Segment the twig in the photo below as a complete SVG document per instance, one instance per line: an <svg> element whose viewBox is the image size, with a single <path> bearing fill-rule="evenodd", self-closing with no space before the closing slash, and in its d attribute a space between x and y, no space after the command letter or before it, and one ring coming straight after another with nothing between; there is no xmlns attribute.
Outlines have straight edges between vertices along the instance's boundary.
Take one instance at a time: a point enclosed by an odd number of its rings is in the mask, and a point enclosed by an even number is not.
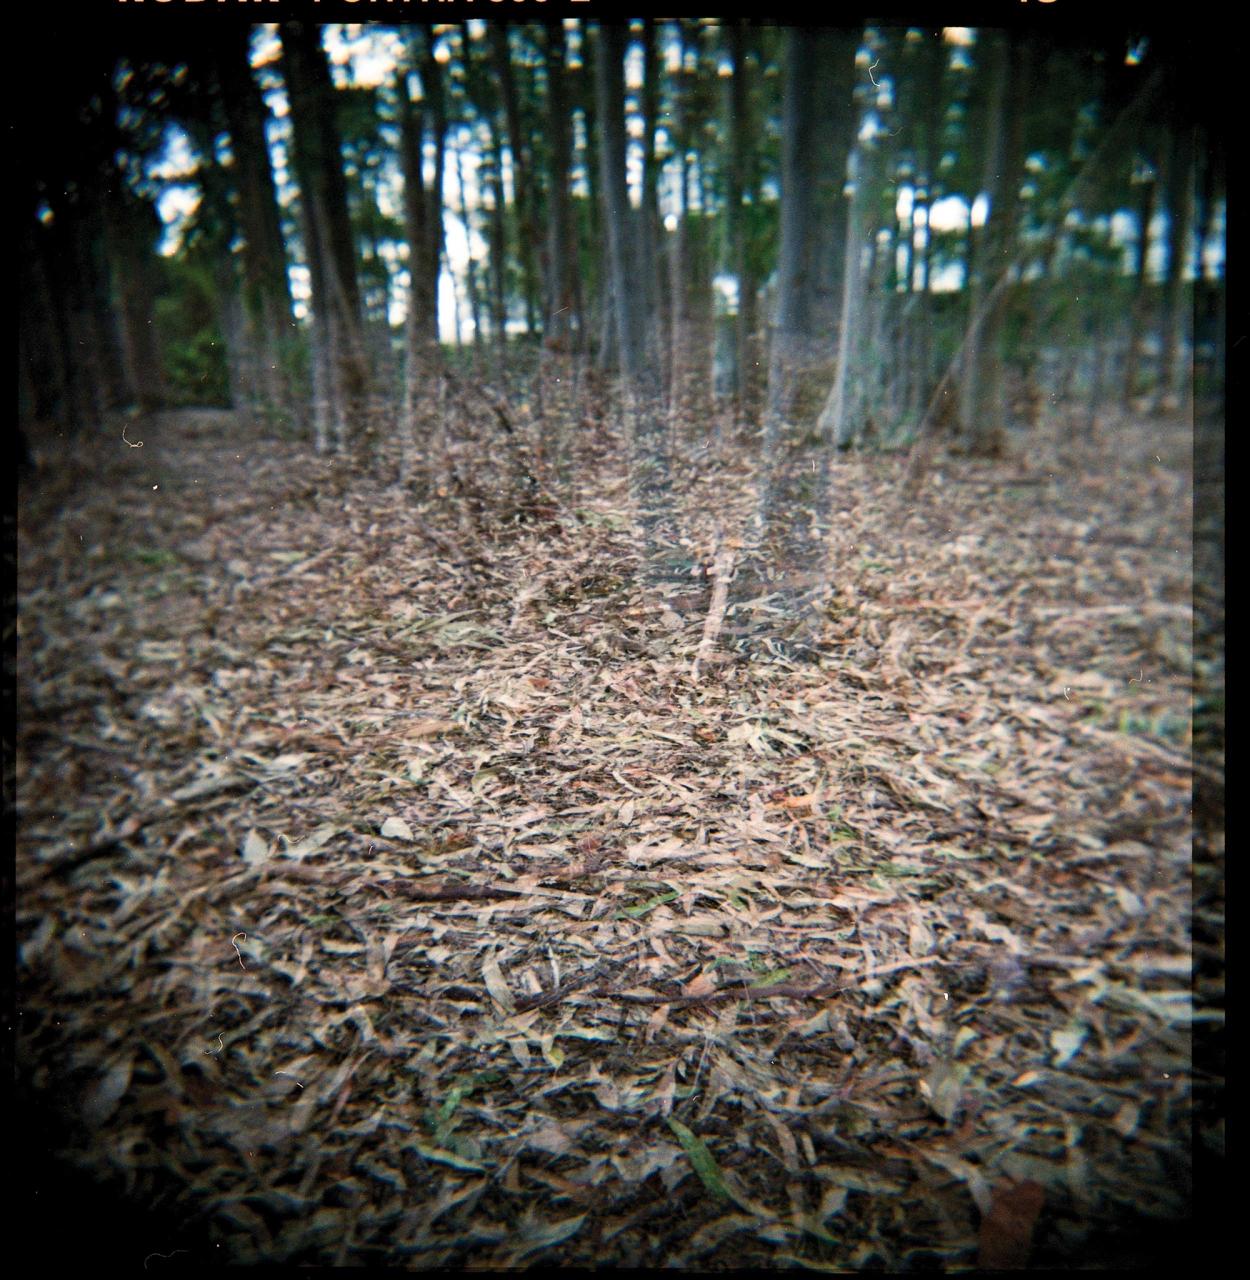
<svg viewBox="0 0 1250 1280"><path fill-rule="evenodd" d="M711 656L722 628L727 607L729 587L733 573L735 554L732 548L722 548L715 557L712 572L714 580L714 586L708 612L705 619L701 641L692 663L691 678L696 682L699 677L699 664Z"/></svg>
<svg viewBox="0 0 1250 1280"><path fill-rule="evenodd" d="M589 985L603 976L608 966L602 963L587 972L572 978L548 992L542 992L516 1001L516 1009L518 1013L545 1007L560 1001L568 995Z"/></svg>

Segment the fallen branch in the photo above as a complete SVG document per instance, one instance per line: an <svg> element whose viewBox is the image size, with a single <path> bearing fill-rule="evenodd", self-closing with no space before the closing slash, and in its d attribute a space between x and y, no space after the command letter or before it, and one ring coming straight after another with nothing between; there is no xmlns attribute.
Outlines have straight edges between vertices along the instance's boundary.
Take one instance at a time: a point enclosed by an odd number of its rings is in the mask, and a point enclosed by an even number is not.
<svg viewBox="0 0 1250 1280"><path fill-rule="evenodd" d="M722 548L715 557L712 570L714 585L708 611L704 623L702 637L691 666L691 678L696 682L699 677L699 663L711 657L723 625L728 601L728 593L733 574L735 554L732 548Z"/></svg>

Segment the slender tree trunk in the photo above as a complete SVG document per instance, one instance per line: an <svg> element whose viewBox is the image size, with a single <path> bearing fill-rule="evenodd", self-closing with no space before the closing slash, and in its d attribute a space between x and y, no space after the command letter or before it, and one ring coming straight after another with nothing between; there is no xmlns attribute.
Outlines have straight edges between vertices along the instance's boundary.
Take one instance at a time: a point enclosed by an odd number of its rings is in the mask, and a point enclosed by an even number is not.
<svg viewBox="0 0 1250 1280"><path fill-rule="evenodd" d="M656 162L656 137L659 109L659 66L656 47L656 27L654 18L645 17L643 21L643 82L641 100L643 119L643 148L641 182L641 204L636 221L637 233L640 239L639 254L646 294L647 311L652 320L647 326L646 336L652 358L663 364L669 355L669 344L664 341L664 314L659 245L661 238L658 191L658 166ZM684 54L684 29L682 29L682 46Z"/></svg>
<svg viewBox="0 0 1250 1280"><path fill-rule="evenodd" d="M1006 411L1002 343L1010 292L1004 274L1010 271L1014 251L1024 153L1024 126L1032 55L1026 43L1013 32L995 48L989 116L987 120L984 188L990 200L989 214L975 255L974 284L970 297L969 340L966 354L963 396L969 451L982 456L995 456L1003 449Z"/></svg>
<svg viewBox="0 0 1250 1280"><path fill-rule="evenodd" d="M1138 214L1138 233L1135 246L1133 294L1130 306L1129 333L1125 356L1122 398L1125 407L1129 408L1136 397L1149 296L1148 277L1148 262L1157 183L1153 177L1148 177L1141 186Z"/></svg>
<svg viewBox="0 0 1250 1280"><path fill-rule="evenodd" d="M687 406L690 355L688 265L688 192L690 176L688 165L689 139L687 135L685 58L686 54L686 30L679 25L679 57L682 68L673 76L671 133L675 142L678 183L676 215L676 226L669 239L669 311L668 398L670 412L676 419Z"/></svg>
<svg viewBox="0 0 1250 1280"><path fill-rule="evenodd" d="M409 251L410 286L404 328L405 352L403 390L400 418L401 461L400 484L411 483L419 455L417 434L428 435L433 414L434 378L437 353L437 273L431 281L424 249L430 237L431 210L425 189L422 127L410 100L407 75L401 72L397 86L401 132L400 154L404 183L404 222Z"/></svg>
<svg viewBox="0 0 1250 1280"><path fill-rule="evenodd" d="M757 285L749 269L745 210L743 204L748 185L748 147L751 134L750 101L747 60L746 24L740 19L734 21L729 30L729 49L733 64L728 96L730 162L728 168L727 214L730 270L737 282L737 310L734 333L732 382L736 421L740 425L748 420L755 407L755 357L754 342L756 318L755 301Z"/></svg>
<svg viewBox="0 0 1250 1280"><path fill-rule="evenodd" d="M527 328L531 333L536 329L538 321L540 289L534 249L538 238L534 208L534 195L530 184L531 152L524 139L516 82L510 54L507 26L493 22L488 25L495 71L503 100L516 199L519 257L521 268Z"/></svg>
<svg viewBox="0 0 1250 1280"><path fill-rule="evenodd" d="M472 331L472 344L475 360L487 338L487 327L483 321L478 263L472 251L473 227L472 209L466 192L463 173L463 148L454 142L451 147L459 201L458 214L466 232L466 248L467 252L465 290ZM499 283L499 296L502 301L503 280L501 262L504 249L496 246L502 241L502 208L496 203L492 207L492 229L490 238L487 297L492 297L496 278ZM498 184L490 171L486 178L486 190L496 202L499 198ZM456 303L455 344L461 345L461 329L458 297ZM493 334L497 347L502 348L502 325L497 325Z"/></svg>
<svg viewBox="0 0 1250 1280"><path fill-rule="evenodd" d="M250 25L225 24L217 46L216 73L232 144L238 208L237 219L243 240L242 257L243 303L246 320L246 337L260 375L259 393L263 403L284 415L290 412L292 396L288 375L295 334L285 246L266 136L267 107L250 69Z"/></svg>
<svg viewBox="0 0 1250 1280"><path fill-rule="evenodd" d="M491 327L498 355L502 361L506 342L507 314L506 277L507 244L504 211L504 188L502 170L502 144L492 122L488 121L489 143L487 154L487 190L491 197L490 236Z"/></svg>
<svg viewBox="0 0 1250 1280"><path fill-rule="evenodd" d="M853 151L848 175L850 192L846 222L846 242L844 247L843 292L839 327L840 339L835 378L817 425L824 440L840 449L848 447L854 436L854 422L850 412L850 390L856 364L862 289L860 265L862 236L860 210L864 195L859 186L858 158Z"/></svg>
<svg viewBox="0 0 1250 1280"><path fill-rule="evenodd" d="M1192 385L1187 318L1190 312L1184 305L1186 256L1192 223L1195 149L1193 126L1182 120L1171 130L1168 188L1168 255L1161 321L1161 358L1155 410L1162 412L1173 410L1186 400Z"/></svg>
<svg viewBox="0 0 1250 1280"><path fill-rule="evenodd" d="M547 28L544 48L548 87L549 197L550 218L548 226L544 336L548 347L553 350L568 349L571 336L582 328L583 322L576 304L578 271L577 246L569 193L572 153L569 125L569 106L565 80L565 39L563 25L554 24Z"/></svg>
<svg viewBox="0 0 1250 1280"><path fill-rule="evenodd" d="M594 58L600 129L601 182L621 371L630 426L632 483L649 553L663 550L668 539L669 471L663 448L663 431L659 408L659 382L653 362L647 359L645 292L635 286L641 275L626 182L625 128L623 66L627 35L622 27L600 25Z"/></svg>
<svg viewBox="0 0 1250 1280"><path fill-rule="evenodd" d="M304 208L304 229L312 286L314 312L320 312L325 322L313 330L328 348L321 358L334 366L332 376L322 376L320 392L328 408L329 432L324 413L316 437L336 450L345 450L373 434L366 403L369 383L353 237L348 210L340 140L335 118L334 91L318 25L302 22L283 22L281 30L294 140L294 163Z"/></svg>

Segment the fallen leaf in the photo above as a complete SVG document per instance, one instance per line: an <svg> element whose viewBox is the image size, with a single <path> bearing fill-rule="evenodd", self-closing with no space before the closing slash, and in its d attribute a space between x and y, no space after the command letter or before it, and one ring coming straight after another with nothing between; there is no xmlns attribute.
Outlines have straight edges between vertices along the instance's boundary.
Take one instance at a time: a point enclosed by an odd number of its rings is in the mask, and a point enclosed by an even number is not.
<svg viewBox="0 0 1250 1280"><path fill-rule="evenodd" d="M415 835L405 820L397 816L392 816L384 821L380 829L380 833L383 837L399 839L409 842L415 841Z"/></svg>
<svg viewBox="0 0 1250 1280"><path fill-rule="evenodd" d="M994 1188L990 1211L983 1217L980 1228L978 1264L981 1269L991 1270L1020 1269L1027 1266L1036 1222L1045 1200L1045 1193L1041 1185L1031 1180Z"/></svg>
<svg viewBox="0 0 1250 1280"><path fill-rule="evenodd" d="M485 957L482 966L482 975L488 991L496 1003L508 1014L514 1013L516 1009L515 1001L493 951Z"/></svg>

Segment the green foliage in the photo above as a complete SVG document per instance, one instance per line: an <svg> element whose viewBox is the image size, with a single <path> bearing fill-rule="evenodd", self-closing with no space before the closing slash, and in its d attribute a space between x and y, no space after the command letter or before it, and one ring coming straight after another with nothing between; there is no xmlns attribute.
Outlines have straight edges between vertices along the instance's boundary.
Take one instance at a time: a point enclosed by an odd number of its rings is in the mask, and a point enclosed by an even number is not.
<svg viewBox="0 0 1250 1280"><path fill-rule="evenodd" d="M181 304L183 299L166 297L157 300L156 313L162 328L162 353L167 390L171 403L227 407L231 401L225 342L215 324L200 328L188 328Z"/></svg>
<svg viewBox="0 0 1250 1280"><path fill-rule="evenodd" d="M229 406L230 394L226 346L219 326L217 290L211 259L207 253L185 247L179 256L161 260L166 283L155 305L167 391L173 404L185 404Z"/></svg>

